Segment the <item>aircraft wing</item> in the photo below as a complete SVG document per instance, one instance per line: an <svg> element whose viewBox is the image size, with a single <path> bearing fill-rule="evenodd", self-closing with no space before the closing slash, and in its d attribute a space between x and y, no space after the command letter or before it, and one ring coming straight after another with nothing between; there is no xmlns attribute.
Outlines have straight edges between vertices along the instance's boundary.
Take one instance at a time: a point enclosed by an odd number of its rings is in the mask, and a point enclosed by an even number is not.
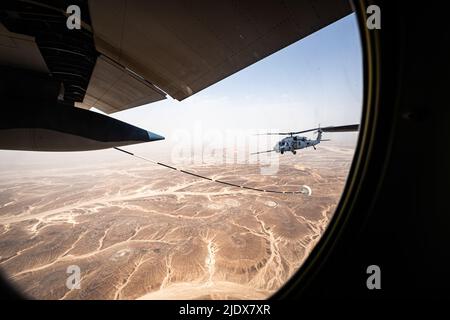
<svg viewBox="0 0 450 320"><path fill-rule="evenodd" d="M10 114L19 120L24 117L31 117L32 112L24 112L24 107L39 108L43 105L61 105L88 109L95 108L109 114L165 99L167 95L180 101L285 47L352 13L350 2L343 0L275 0L221 1L199 0L188 1L178 0L156 1L128 0L62 0L58 1L28 0L11 0L3 2L0 7L0 91L4 103L21 114ZM70 135L79 136L82 130L72 123L61 124L61 118L45 120L50 123L44 129L64 131L70 126ZM74 4L80 8L81 17L79 29L68 29L68 20L71 15L66 8ZM0 122L0 130L10 126L4 116ZM99 123L102 132L106 134L105 123ZM101 136L103 143L110 138ZM50 109L46 108L46 114L51 115ZM67 122L76 121L65 117Z"/></svg>
<svg viewBox="0 0 450 320"><path fill-rule="evenodd" d="M351 8L348 1L303 1L299 0L285 1L261 1L257 0L245 1L185 1L179 0L157 1L127 0L96 0L89 2L89 11L91 19L95 46L101 57L107 57L125 68L134 72L147 82L154 85L172 97L180 101L283 48L303 38L351 13ZM91 82L87 92L88 99L96 91L97 83ZM113 112L117 110L117 105L112 108L102 105L93 105L105 112ZM104 69L97 63L93 73L94 78ZM124 104L118 110L124 110L136 104ZM93 104L84 103L80 106L89 107ZM149 99L140 103L153 102Z"/></svg>

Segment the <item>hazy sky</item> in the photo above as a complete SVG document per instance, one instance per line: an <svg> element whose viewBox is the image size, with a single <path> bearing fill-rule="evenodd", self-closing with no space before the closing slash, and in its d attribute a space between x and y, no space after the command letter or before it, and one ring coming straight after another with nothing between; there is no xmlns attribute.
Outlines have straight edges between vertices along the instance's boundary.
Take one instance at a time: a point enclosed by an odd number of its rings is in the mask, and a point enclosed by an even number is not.
<svg viewBox="0 0 450 320"><path fill-rule="evenodd" d="M277 141L276 136L257 146L251 133L265 131L295 131L317 126L352 124L360 122L362 99L362 61L360 41L355 16L352 14L272 55L180 102L170 98L166 100L120 112L110 116L167 137L164 141L143 144L125 148L155 158L167 161L176 150L194 148L194 152L201 152L201 147L214 148L228 147L237 139L241 139L241 144L251 144L253 148L270 148ZM0 151L1 168L5 170L15 165L40 164L55 166L74 163L87 163L91 161L122 161L125 155L113 150L96 151L69 153L56 153L5 151ZM325 137L340 141L343 134L329 134ZM347 141L355 138L355 134L345 134ZM247 148L238 152L248 152Z"/></svg>

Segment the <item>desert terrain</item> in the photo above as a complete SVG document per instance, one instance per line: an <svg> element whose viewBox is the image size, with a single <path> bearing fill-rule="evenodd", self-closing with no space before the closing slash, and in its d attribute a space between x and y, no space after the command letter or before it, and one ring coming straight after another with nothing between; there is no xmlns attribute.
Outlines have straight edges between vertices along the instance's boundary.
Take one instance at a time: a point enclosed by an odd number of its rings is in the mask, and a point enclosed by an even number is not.
<svg viewBox="0 0 450 320"><path fill-rule="evenodd" d="M67 170L39 170L31 172L0 172L0 270L27 296L39 299L265 299L284 284L303 262L327 226L341 195L353 155L353 148L321 145L318 149L301 151L295 156L288 154L280 157L280 169L275 175L262 175L258 164L214 165L191 166L189 170L214 178L260 188L290 191L298 190L303 184L312 188L312 196L261 193L213 183L156 166L136 159L133 166L122 166L112 163L96 168ZM79 266L81 273L80 289L67 289L67 268L72 265Z"/></svg>

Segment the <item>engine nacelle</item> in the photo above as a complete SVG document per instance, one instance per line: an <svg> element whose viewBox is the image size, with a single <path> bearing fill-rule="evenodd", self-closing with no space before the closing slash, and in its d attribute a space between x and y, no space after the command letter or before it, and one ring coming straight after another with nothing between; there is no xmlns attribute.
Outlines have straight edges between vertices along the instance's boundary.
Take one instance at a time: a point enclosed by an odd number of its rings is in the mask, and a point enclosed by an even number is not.
<svg viewBox="0 0 450 320"><path fill-rule="evenodd" d="M41 104L30 106L25 103L19 102L13 105L6 104L2 109L2 114L0 118L0 149L42 151L81 151L102 149L165 139L164 137L110 117L91 111L61 104L47 105Z"/></svg>

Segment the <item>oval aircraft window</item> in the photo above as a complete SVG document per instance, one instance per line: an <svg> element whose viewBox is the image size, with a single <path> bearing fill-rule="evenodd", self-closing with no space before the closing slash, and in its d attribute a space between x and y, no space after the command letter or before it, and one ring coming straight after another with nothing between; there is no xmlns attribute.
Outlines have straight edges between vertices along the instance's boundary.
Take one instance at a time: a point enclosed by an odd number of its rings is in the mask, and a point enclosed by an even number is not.
<svg viewBox="0 0 450 320"><path fill-rule="evenodd" d="M310 3L302 0L286 4L274 1L236 3L229 1L194 4L175 1L170 5L136 1L133 8L111 8L122 2L88 1L74 9L72 19L57 14L67 9L12 1L2 13L1 37L22 43L16 47L0 46L2 99L9 108L0 120L0 237L0 271L26 297L40 299L266 299L280 289L300 267L327 227L341 196L353 158L362 109L363 79L361 44L355 15L346 1ZM35 19L22 19L33 10ZM45 23L49 15L55 16L53 23ZM76 10L81 11L81 20L77 20ZM124 21L120 27L110 21Z"/></svg>

